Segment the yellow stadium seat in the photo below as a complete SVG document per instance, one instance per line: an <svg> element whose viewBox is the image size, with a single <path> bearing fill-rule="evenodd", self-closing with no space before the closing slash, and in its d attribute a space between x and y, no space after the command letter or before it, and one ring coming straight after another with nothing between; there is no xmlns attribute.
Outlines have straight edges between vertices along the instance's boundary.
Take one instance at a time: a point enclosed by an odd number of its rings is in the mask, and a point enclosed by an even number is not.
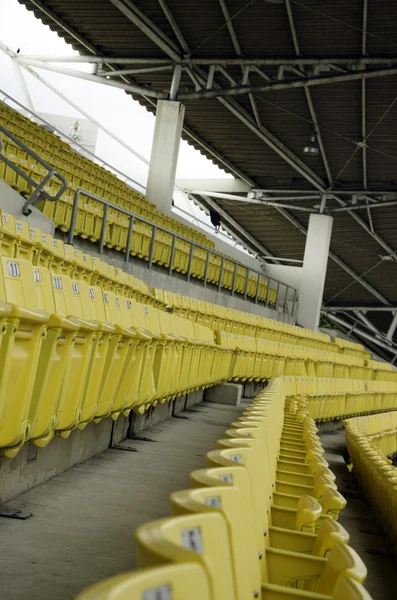
<svg viewBox="0 0 397 600"><path fill-rule="evenodd" d="M91 586L77 596L75 600L177 600L181 599L198 600L210 600L211 596L208 579L204 569L198 564L187 564L171 565L149 569L144 569L116 576Z"/></svg>

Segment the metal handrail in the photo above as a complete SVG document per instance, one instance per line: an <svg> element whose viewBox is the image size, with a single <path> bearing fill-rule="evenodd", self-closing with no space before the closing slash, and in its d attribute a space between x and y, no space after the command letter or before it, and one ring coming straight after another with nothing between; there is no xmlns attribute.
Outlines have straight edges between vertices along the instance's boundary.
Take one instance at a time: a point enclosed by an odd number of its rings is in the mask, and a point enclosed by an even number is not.
<svg viewBox="0 0 397 600"><path fill-rule="evenodd" d="M0 95L4 96L19 107L29 113L42 123L52 128L60 136L63 141L71 146L77 146L82 151L83 155L87 154L91 157L93 161L101 166L105 166L109 168L123 177L127 185L136 191L128 182L130 182L145 190L147 189L144 185L135 180L106 161L97 156L77 141L73 140L54 125L50 123L37 113L19 102L2 90L0 90ZM6 105L5 101L2 102Z"/></svg>
<svg viewBox="0 0 397 600"><path fill-rule="evenodd" d="M255 304L259 304L259 288L262 280L267 283L265 306L269 307L270 282L277 282L275 309L278 310L280 288L285 286L285 300L281 310L288 315L288 300L289 290L293 291L293 300L291 316L294 310L297 292L295 288L248 266L215 250L210 249L205 246L167 228L135 214L79 187L75 191L74 195L70 226L68 234L68 243L73 244L79 201L81 195L98 202L104 206L99 244L99 253L103 254L105 242L106 228L109 208L129 218L128 230L124 262L129 263L134 222L138 222L146 224L152 228L152 236L150 242L148 264L148 268L152 269L155 240L158 230L172 236L170 263L167 272L172 276L174 258L177 239L189 244L190 248L186 278L190 282L194 251L195 247L207 252L203 283L206 288L208 281L208 269L211 255L221 258L218 287L219 292L222 288L222 281L225 261L232 263L234 267L231 295L235 296L236 288L237 271L240 266L246 270L245 287L243 295L246 301L247 297L250 273L258 275L256 294L254 300Z"/></svg>
<svg viewBox="0 0 397 600"><path fill-rule="evenodd" d="M22 207L22 213L27 216L32 212L29 208L30 204L34 206L41 198L51 201L55 201L59 199L68 187L65 177L61 174L18 138L2 125L0 125L0 131L30 156L34 158L36 162L43 166L48 172L39 183L35 181L21 169L17 166L2 153L2 147L0 147L0 159L4 162L21 177L33 187L33 191ZM53 177L59 180L62 185L56 194L52 195L47 192L44 187Z"/></svg>

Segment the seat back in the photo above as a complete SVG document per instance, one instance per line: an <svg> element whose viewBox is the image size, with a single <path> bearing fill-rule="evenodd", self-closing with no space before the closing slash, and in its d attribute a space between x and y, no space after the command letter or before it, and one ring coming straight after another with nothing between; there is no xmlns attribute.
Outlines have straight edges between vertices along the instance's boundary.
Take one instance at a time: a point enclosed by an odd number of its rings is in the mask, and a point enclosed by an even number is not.
<svg viewBox="0 0 397 600"><path fill-rule="evenodd" d="M372 598L367 590L357 581L349 577L341 577L335 586L332 596L332 600L372 600Z"/></svg>
<svg viewBox="0 0 397 600"><path fill-rule="evenodd" d="M40 308L37 298L33 271L31 263L25 259L3 257L1 258L5 291L5 300L10 303L34 310L39 310Z"/></svg>
<svg viewBox="0 0 397 600"><path fill-rule="evenodd" d="M84 318L84 316L81 308L75 301L75 290L80 289L74 286L72 280L69 276L60 274L60 275L51 274L54 299L57 313L63 317L67 317L71 316L80 318Z"/></svg>
<svg viewBox="0 0 397 600"><path fill-rule="evenodd" d="M338 581L341 577L349 577L361 583L365 581L367 570L364 563L355 551L350 547L344 544L337 544L329 554L324 570L318 582L316 592L324 594L332 594L335 587Z"/></svg>
<svg viewBox="0 0 397 600"><path fill-rule="evenodd" d="M221 515L214 512L200 513L156 521L140 527L136 532L137 553L139 566L155 566L166 563L199 563L205 570L209 580L213 600L236 600L234 584L232 573L232 560L227 528L225 521Z"/></svg>
<svg viewBox="0 0 397 600"><path fill-rule="evenodd" d="M170 497L172 515L178 515L196 512L202 513L212 511L221 513L227 524L231 549L236 593L239 600L250 600L254 597L258 597L261 584L260 561L266 562L264 556L256 552L256 547L253 516L251 511L244 511L241 493L237 487L232 485L208 487L185 490L173 493Z"/></svg>
<svg viewBox="0 0 397 600"><path fill-rule="evenodd" d="M33 273L33 278L35 285L38 304L41 309L51 314L56 312L51 275L49 270L44 267L36 266L32 267Z"/></svg>
<svg viewBox="0 0 397 600"><path fill-rule="evenodd" d="M350 536L346 530L336 521L332 519L323 519L320 527L317 531L312 550L313 555L322 557L326 557L332 548L338 544L346 544L349 542Z"/></svg>
<svg viewBox="0 0 397 600"><path fill-rule="evenodd" d="M314 533L315 524L322 512L322 506L316 499L308 495L302 495L298 502L296 514L296 530L310 533Z"/></svg>
<svg viewBox="0 0 397 600"><path fill-rule="evenodd" d="M204 569L199 564L187 563L140 570L122 574L105 580L89 587L78 595L76 600L177 600L181 599L198 600L210 600L210 590L207 576Z"/></svg>

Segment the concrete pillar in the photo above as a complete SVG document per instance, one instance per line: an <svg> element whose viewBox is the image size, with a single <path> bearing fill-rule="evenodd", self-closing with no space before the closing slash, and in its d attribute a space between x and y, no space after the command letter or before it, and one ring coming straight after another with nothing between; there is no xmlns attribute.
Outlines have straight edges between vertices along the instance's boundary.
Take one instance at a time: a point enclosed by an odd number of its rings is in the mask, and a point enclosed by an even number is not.
<svg viewBox="0 0 397 600"><path fill-rule="evenodd" d="M316 330L319 324L327 266L333 221L332 217L320 214L311 214L310 216L303 263L299 297L298 323L304 327Z"/></svg>
<svg viewBox="0 0 397 600"><path fill-rule="evenodd" d="M157 105L156 120L148 177L146 196L149 201L155 204L159 211L165 215L169 215L171 211L171 204L174 187L180 142L182 131L185 109L184 105L177 101L159 100Z"/></svg>

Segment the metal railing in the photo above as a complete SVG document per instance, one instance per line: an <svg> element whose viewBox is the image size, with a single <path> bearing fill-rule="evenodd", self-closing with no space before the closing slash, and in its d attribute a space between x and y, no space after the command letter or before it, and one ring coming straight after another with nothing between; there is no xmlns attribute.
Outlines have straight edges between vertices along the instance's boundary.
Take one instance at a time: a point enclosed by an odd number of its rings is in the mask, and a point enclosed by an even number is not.
<svg viewBox="0 0 397 600"><path fill-rule="evenodd" d="M6 156L3 153L2 142L0 137L0 159L18 175L32 186L33 191L27 199L22 208L22 213L27 216L32 212L28 207L34 205L42 198L51 201L57 201L68 187L66 179L55 169L39 156L39 155L26 145L7 129L0 124L0 131L31 157L48 171L41 181L37 182L33 179L22 169L16 165ZM53 177L60 181L61 185L57 193L52 195L44 189L47 184Z"/></svg>
<svg viewBox="0 0 397 600"><path fill-rule="evenodd" d="M297 290L291 286L250 267L232 258L226 256L167 228L157 223L150 221L81 188L77 188L74 195L70 226L68 234L68 243L73 244L75 230L79 205L80 195L91 199L104 206L99 241L99 253L103 254L105 243L109 208L128 218L128 230L123 262L128 263L130 258L134 224L139 222L152 228L152 234L150 240L147 265L148 269L152 269L154 252L157 232L162 232L172 237L168 272L171 276L174 270L174 262L177 240L187 243L190 247L186 277L187 282L191 280L194 255L195 248L202 250L206 253L203 281L204 288L209 284L208 277L211 256L220 258L219 277L217 288L221 292L226 260L234 266L232 279L231 296L236 295L236 285L239 267L245 270L245 281L243 297L247 301L250 278L251 273L257 276L256 292L253 300L257 305L260 301L259 294L261 282L266 282L266 297L263 303L267 307L271 306L276 310L281 309L283 313L293 315L297 297ZM276 283L276 294L274 302L270 302L271 283ZM280 298L282 289L285 289L284 301L281 306ZM289 310L290 291L292 296L291 310Z"/></svg>
<svg viewBox="0 0 397 600"><path fill-rule="evenodd" d="M68 144L73 150L73 147L77 147L83 156L88 155L92 161L100 166L104 166L108 168L119 176L119 179L123 180L132 189L136 189L132 186L135 185L144 190L146 189L146 187L125 173L121 171L103 159L100 158L83 145L76 141L71 139L70 137L37 113L19 102L3 90L0 90L0 94L21 109L27 112L30 116L35 118L40 123L49 126L52 130L58 134L62 141ZM5 100L2 101L6 104Z"/></svg>

